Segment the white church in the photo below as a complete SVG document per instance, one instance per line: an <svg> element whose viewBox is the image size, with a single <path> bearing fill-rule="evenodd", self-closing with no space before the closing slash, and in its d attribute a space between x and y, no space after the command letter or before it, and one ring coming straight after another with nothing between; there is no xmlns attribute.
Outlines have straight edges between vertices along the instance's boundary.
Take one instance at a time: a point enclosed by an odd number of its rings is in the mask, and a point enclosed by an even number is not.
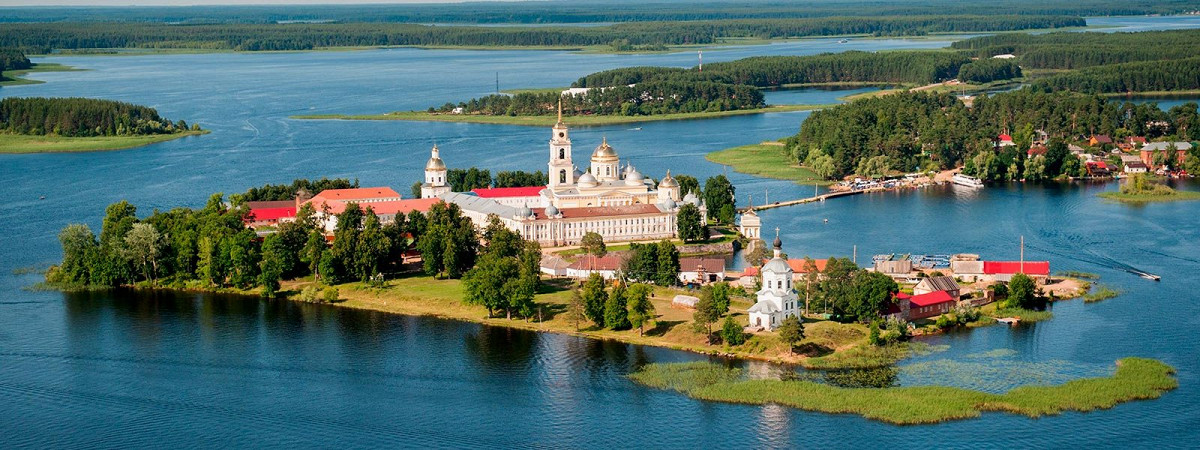
<svg viewBox="0 0 1200 450"><path fill-rule="evenodd" d="M793 271L791 267L782 255L782 243L777 235L773 243L773 258L763 265L760 272L762 277L762 287L757 293L757 302L747 310L749 317L749 323L750 327L768 330L775 330L787 316L800 316L799 297L793 286Z"/></svg>
<svg viewBox="0 0 1200 450"><path fill-rule="evenodd" d="M677 212L683 204L694 204L700 211L701 220L706 221L706 205L693 191L682 195L678 182L668 173L657 183L646 177L631 164L622 165L615 149L605 140L592 152L587 171L581 170L572 161L572 145L568 128L563 122L560 104L557 123L553 126L549 144L548 185L528 188L506 188L476 189L469 193L452 192L447 180L447 168L436 145L425 167L425 176L421 188L422 198L438 198L458 205L466 216L471 218L477 226L485 226L489 216L494 214L510 228L544 246L577 245L586 232L597 232L608 242L623 242L674 238L677 234Z"/></svg>

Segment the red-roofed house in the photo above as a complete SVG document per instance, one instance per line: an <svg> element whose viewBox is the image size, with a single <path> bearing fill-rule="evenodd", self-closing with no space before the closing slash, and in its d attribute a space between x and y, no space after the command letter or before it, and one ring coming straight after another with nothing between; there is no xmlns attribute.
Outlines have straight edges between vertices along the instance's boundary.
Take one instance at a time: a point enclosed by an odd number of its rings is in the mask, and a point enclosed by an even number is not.
<svg viewBox="0 0 1200 450"><path fill-rule="evenodd" d="M1047 151L1047 147L1042 145L1036 145L1030 147L1027 152L1028 157L1032 158L1039 155L1044 155Z"/></svg>
<svg viewBox="0 0 1200 450"><path fill-rule="evenodd" d="M537 207L544 206L546 200L540 194L542 190L547 188L544 186L535 186L531 187L521 187L487 188L473 189L471 192L479 197L493 200L503 205L518 207Z"/></svg>
<svg viewBox="0 0 1200 450"><path fill-rule="evenodd" d="M918 295L911 295L900 293L894 295L896 302L885 310L884 315L911 321L933 317L950 312L959 301L946 291L935 291Z"/></svg>
<svg viewBox="0 0 1200 450"><path fill-rule="evenodd" d="M1128 143L1131 145L1143 145L1147 143L1147 139L1145 137L1137 136L1132 136L1128 138Z"/></svg>
<svg viewBox="0 0 1200 450"><path fill-rule="evenodd" d="M997 138L996 145L997 147L1016 146L1010 134L1000 134Z"/></svg>
<svg viewBox="0 0 1200 450"><path fill-rule="evenodd" d="M251 228L257 228L269 226L276 226L283 222L295 221L297 212L294 206L289 207L265 208L251 209L243 219L245 225Z"/></svg>
<svg viewBox="0 0 1200 450"><path fill-rule="evenodd" d="M989 278L993 281L998 281L1007 282L1011 280L1012 276L1018 273L1023 273L1037 280L1045 281L1050 275L1049 261L983 261L983 273L984 277Z"/></svg>
<svg viewBox="0 0 1200 450"><path fill-rule="evenodd" d="M1106 135L1093 135L1088 141L1088 145L1094 147L1105 144L1112 144L1113 142L1110 136Z"/></svg>
<svg viewBox="0 0 1200 450"><path fill-rule="evenodd" d="M310 203L316 212L316 217L326 231L331 232L336 229L336 215L343 213L349 203L356 203L362 209L370 207L383 223L389 223L394 220L397 214L407 214L413 210L426 212L441 199L434 198L412 199L403 199L393 189L386 187L371 188L343 189L326 190L303 203Z"/></svg>
<svg viewBox="0 0 1200 450"><path fill-rule="evenodd" d="M696 283L697 284L704 284L723 281L725 278L725 260L722 258L680 258L680 270L679 279L684 284Z"/></svg>
<svg viewBox="0 0 1200 450"><path fill-rule="evenodd" d="M566 270L566 275L571 278L582 279L589 277L593 273L599 273L604 279L614 279L623 262L622 256L611 254L603 257L596 257L592 255L585 255L569 265Z"/></svg>

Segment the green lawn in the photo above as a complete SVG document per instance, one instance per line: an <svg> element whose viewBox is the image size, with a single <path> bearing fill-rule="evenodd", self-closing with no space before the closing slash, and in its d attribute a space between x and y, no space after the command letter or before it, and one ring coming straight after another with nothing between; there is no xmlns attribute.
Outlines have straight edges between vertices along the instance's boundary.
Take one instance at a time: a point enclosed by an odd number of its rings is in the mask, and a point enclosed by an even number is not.
<svg viewBox="0 0 1200 450"><path fill-rule="evenodd" d="M787 153L786 147L778 143L764 143L731 148L710 153L705 158L712 162L729 166L738 172L770 178L794 181L799 184L829 185L828 181L822 179L809 169L796 165Z"/></svg>
<svg viewBox="0 0 1200 450"><path fill-rule="evenodd" d="M857 414L869 419L898 424L925 424L979 417L982 412L1003 412L1023 415L1033 418L1070 411L1084 412L1111 408L1122 402L1156 398L1178 386L1173 368L1157 360L1138 358L1127 358L1117 361L1114 376L1073 380L1061 385L1027 385L999 394L945 386L915 386L880 388L846 388L809 381L762 379L747 379L744 369L733 369L707 362L650 364L630 376L633 381L649 387L675 390L695 399L755 405L774 403L804 410L840 414Z"/></svg>
<svg viewBox="0 0 1200 450"><path fill-rule="evenodd" d="M393 120L474 123L550 127L558 120L553 115L539 116L495 116L487 115L431 113L423 111L400 111L391 113L358 115L332 114L300 115L292 116L293 119L354 120ZM629 124L655 121L705 119L764 113L801 111L821 108L825 105L777 105L764 108L728 111L637 116L604 115L572 116L564 119L570 126L591 126Z"/></svg>
<svg viewBox="0 0 1200 450"><path fill-rule="evenodd" d="M48 72L82 71L86 69L78 69L60 64L52 63L35 63L32 68L23 70L5 70L0 77L0 86L10 86L36 84L45 83L43 81L24 78L31 73Z"/></svg>
<svg viewBox="0 0 1200 450"><path fill-rule="evenodd" d="M133 136L76 137L0 134L0 153L17 154L34 153L80 152L118 150L132 148L192 136L209 133L206 131L189 131L182 133L155 135Z"/></svg>

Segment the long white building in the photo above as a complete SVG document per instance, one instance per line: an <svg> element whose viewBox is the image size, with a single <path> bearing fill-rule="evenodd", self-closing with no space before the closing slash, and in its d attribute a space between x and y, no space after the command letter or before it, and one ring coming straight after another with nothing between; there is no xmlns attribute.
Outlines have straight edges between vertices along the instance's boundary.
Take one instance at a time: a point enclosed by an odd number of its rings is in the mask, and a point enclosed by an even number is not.
<svg viewBox="0 0 1200 450"><path fill-rule="evenodd" d="M656 184L630 164L622 166L616 151L605 139L592 153L587 171L580 170L572 161L572 144L567 126L563 123L560 108L558 120L553 127L549 144L548 185L542 188L517 188L477 189L469 193L451 192L446 180L447 169L436 146L426 167L422 197L439 198L456 205L479 226L485 226L489 215L495 214L509 227L527 239L535 240L544 246L576 245L587 231L599 233L608 243L673 238L677 233L676 214L683 203L695 204L701 211L701 220L706 220L706 205L691 191L681 197L680 186L668 171L663 179Z"/></svg>

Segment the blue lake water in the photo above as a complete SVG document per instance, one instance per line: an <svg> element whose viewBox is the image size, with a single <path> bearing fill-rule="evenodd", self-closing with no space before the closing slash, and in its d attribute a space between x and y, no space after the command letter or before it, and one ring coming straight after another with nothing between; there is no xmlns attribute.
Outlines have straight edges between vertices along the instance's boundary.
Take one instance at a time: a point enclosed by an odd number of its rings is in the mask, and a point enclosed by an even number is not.
<svg viewBox="0 0 1200 450"><path fill-rule="evenodd" d="M1098 273L1123 295L1100 303L1065 302L1054 305L1054 320L1011 329L998 326L924 339L940 351L904 362L898 382L907 385L943 383L991 390L1111 373L1113 360L1130 355L1159 358L1179 369L1180 388L1157 400L1124 404L1109 410L1036 419L999 414L934 426L898 427L849 416L808 413L780 407L712 404L633 385L624 376L643 363L704 359L689 353L445 321L226 296L118 291L80 295L22 290L41 277L17 269L49 265L61 257L55 235L65 224L83 222L97 229L105 205L126 198L146 213L155 208L202 205L208 194L305 177L340 176L408 191L435 139L450 166L535 170L545 165L547 129L473 124L290 120L289 115L311 112L354 113L414 109L490 93L498 71L503 88L563 86L592 71L631 65L692 65L696 54L586 55L564 52L391 49L379 51L46 58L89 71L37 74L47 84L0 88L0 96L88 96L152 105L169 118L198 122L214 133L127 151L83 154L0 155L0 235L9 238L0 271L0 447L441 447L799 447L931 446L974 447L1178 447L1200 440L1200 365L1197 238L1200 202L1128 206L1102 201L1093 195L1115 185L1009 186L968 192L951 188L859 196L761 213L766 228L779 227L788 254L819 256L886 253L979 253L992 258L1017 258L1020 235L1026 239L1026 258L1052 260L1053 271L1074 270ZM725 170L702 159L708 151L792 135L808 112L797 112L573 130L580 159L604 137L649 176L661 177L667 168L703 178ZM941 47L945 42L892 40L806 40L705 52L706 60L729 60L757 54L804 54L850 49ZM812 188L730 173L741 201L768 193L773 201L810 194ZM814 90L768 92L771 102L825 103L847 93ZM1160 283L1148 282L1122 271L1129 266L1164 276Z"/></svg>

